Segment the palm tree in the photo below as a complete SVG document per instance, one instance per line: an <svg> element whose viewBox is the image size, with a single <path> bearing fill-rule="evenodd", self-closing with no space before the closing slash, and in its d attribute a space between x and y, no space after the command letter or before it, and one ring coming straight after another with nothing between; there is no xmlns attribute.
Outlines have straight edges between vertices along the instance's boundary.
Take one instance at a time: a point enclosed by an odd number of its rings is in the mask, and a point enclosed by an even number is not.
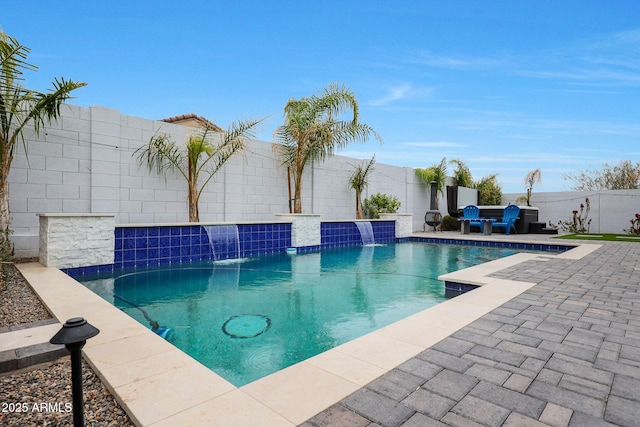
<svg viewBox="0 0 640 427"><path fill-rule="evenodd" d="M526 176L524 180L527 192L526 199L527 206L530 206L532 191L534 184L541 182L541 170L538 168L534 170L529 172Z"/></svg>
<svg viewBox="0 0 640 427"><path fill-rule="evenodd" d="M315 160L322 160L331 155L336 148L342 148L352 142L365 142L372 133L380 141L382 140L370 126L359 122L359 106L353 93L348 89L333 82L318 95L297 99L290 99L284 107L284 124L276 129L274 133L274 139L280 143L275 146L282 160L281 166L285 166L292 172L294 183L294 213L302 213L302 176L307 162ZM337 117L344 113L352 113L351 120L342 120Z"/></svg>
<svg viewBox="0 0 640 427"><path fill-rule="evenodd" d="M427 168L416 168L416 174L424 183L429 184L432 182L435 182L436 188L436 192L444 196L444 187L446 182L447 166L446 157L443 157L439 165L433 165ZM439 198L435 197L436 209L438 209L438 199Z"/></svg>
<svg viewBox="0 0 640 427"><path fill-rule="evenodd" d="M366 165L360 165L356 166L349 180L350 187L355 190L356 196L356 219L363 219L363 212L362 208L361 195L368 185L368 179L369 175L373 170L373 165L375 162L375 154Z"/></svg>
<svg viewBox="0 0 640 427"><path fill-rule="evenodd" d="M137 157L140 166L146 165L150 171L155 170L159 175L177 171L187 182L188 188L189 222L199 222L199 199L205 187L212 178L233 155L244 149L244 139L253 136L254 129L263 119L258 120L237 121L225 132L216 132L214 126L206 125L195 134L190 136L184 145L180 146L167 135L163 134L152 137L147 145L143 145L134 152ZM200 172L207 175L203 182L199 183Z"/></svg>
<svg viewBox="0 0 640 427"><path fill-rule="evenodd" d="M11 258L12 246L9 239L10 229L8 178L16 145L20 140L27 153L27 145L23 133L27 126L32 125L37 136L42 127L59 117L61 105L67 100L71 98L70 93L74 90L86 85L87 83L55 78L53 82L53 89L45 93L32 90L22 87L20 83L24 71L35 71L37 67L26 62L30 49L20 44L17 39L9 36L5 32L0 32L0 124L1 128L0 139L0 258L5 261Z"/></svg>
<svg viewBox="0 0 640 427"><path fill-rule="evenodd" d="M454 185L456 185L469 188L473 188L474 183L471 172L467 165L461 160L457 159L453 159L448 163L453 164L457 167L456 168L453 173L453 179Z"/></svg>

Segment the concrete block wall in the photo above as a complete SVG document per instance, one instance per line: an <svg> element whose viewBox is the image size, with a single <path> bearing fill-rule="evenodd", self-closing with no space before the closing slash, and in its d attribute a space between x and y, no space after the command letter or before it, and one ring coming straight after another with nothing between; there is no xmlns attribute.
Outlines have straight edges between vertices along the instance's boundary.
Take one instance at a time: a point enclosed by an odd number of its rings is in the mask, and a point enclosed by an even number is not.
<svg viewBox="0 0 640 427"><path fill-rule="evenodd" d="M192 128L120 114L118 110L101 107L83 107L63 105L60 120L44 128L39 137L27 133L28 160L21 143L17 146L9 178L10 205L12 236L17 258L38 256L39 238L38 213L114 213L116 224L171 223L188 221L186 182L177 174L159 176L138 165L134 152L149 141L154 134L166 133L179 142L185 141ZM244 153L231 159L208 184L200 200L200 217L203 222L273 221L275 213L288 213L287 169L279 167L279 161L271 143L251 140ZM347 184L354 167L367 161L337 155L307 166L303 188L303 213L321 214L323 220L355 219L355 193ZM592 232L622 232L638 209L640 189L626 192L582 193L533 193L533 204L540 208L540 220L567 220L587 194L592 196ZM376 163L363 199L378 192L397 196L401 202L399 213L413 214L413 230L422 230L424 214L429 208L429 188L417 180L413 169ZM443 197L440 201L440 211L446 214L446 201ZM505 195L504 202L515 201L518 195Z"/></svg>
<svg viewBox="0 0 640 427"><path fill-rule="evenodd" d="M563 192L537 192L533 191L531 205L539 208L539 221L547 223L551 222L556 224L560 221L571 221L573 209L580 211L580 205L585 203L585 197L590 199L590 210L588 218L592 220L588 231L595 233L624 233L630 226L630 221L640 209L640 190L577 191ZM514 203L521 194L504 194L503 203Z"/></svg>
<svg viewBox="0 0 640 427"><path fill-rule="evenodd" d="M38 255L39 239L38 213L114 213L116 224L171 223L187 221L186 182L177 174L159 175L138 164L134 152L158 133L168 134L178 142L185 141L192 128L158 121L123 115L117 110L101 107L83 107L63 105L60 120L46 127L39 137L27 134L28 162L22 145L17 147L10 175L10 210L12 218L13 240L17 257L34 257ZM200 219L204 222L272 221L275 213L288 213L287 169L279 167L279 161L271 143L253 140L248 142L244 153L231 159L208 184L200 199ZM355 218L355 193L347 185L354 165L364 161L334 155L323 162L308 165L303 183L303 212L322 215L323 221ZM379 192L396 195L402 201L401 212L411 213L416 196L429 200L424 189L414 189L415 181L412 169L376 164L369 188L363 197Z"/></svg>

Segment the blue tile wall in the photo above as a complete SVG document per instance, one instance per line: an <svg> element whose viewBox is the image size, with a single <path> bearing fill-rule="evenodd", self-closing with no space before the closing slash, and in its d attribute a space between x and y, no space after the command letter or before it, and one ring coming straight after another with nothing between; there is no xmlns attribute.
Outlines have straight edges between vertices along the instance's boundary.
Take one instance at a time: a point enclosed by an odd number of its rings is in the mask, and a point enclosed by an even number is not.
<svg viewBox="0 0 640 427"><path fill-rule="evenodd" d="M372 221L372 226L376 243L387 243L395 241L395 221Z"/></svg>
<svg viewBox="0 0 640 427"><path fill-rule="evenodd" d="M357 246L362 245L362 240L360 232L355 222L351 221L343 222L321 222L321 248L353 246ZM374 237L376 243L387 243L395 241L395 221L371 221Z"/></svg>
<svg viewBox="0 0 640 427"><path fill-rule="evenodd" d="M445 290L460 293L464 293L478 288L478 286L477 285L473 285L462 283L455 282L445 281Z"/></svg>
<svg viewBox="0 0 640 427"><path fill-rule="evenodd" d="M129 227L115 228L115 269L208 260L255 256L285 251L290 244L291 238L291 224L242 224L237 226L240 245L240 255L236 245L214 244L215 256L214 256L206 229L199 225L171 226L137 227Z"/></svg>
<svg viewBox="0 0 640 427"><path fill-rule="evenodd" d="M115 232L115 264L66 269L62 270L73 277L89 274L108 272L119 269L208 260L213 260L214 256L205 227L198 225L178 226L126 227L116 227ZM285 252L291 241L291 223L275 223L271 224L237 224L240 247L240 255L235 245L215 245L215 259L225 259L239 257L251 257L268 254ZM434 243L499 247L557 252L562 252L575 247L568 245L532 244L488 241L473 241L458 239L446 239L422 237L414 237L395 239L395 221L372 221L371 223L376 243L415 241ZM315 252L323 248L363 245L359 230L353 221L321 223L321 245L296 248L299 253Z"/></svg>

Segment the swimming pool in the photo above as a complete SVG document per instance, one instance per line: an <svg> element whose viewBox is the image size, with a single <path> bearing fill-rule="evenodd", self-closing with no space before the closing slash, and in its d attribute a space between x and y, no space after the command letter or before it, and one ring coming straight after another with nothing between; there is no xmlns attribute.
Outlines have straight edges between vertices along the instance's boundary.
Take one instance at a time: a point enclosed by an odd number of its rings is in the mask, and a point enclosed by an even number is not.
<svg viewBox="0 0 640 427"><path fill-rule="evenodd" d="M117 272L106 277L80 279L83 284L145 325L156 320L160 326L172 328L169 341L235 385L243 385L437 304L445 299L444 284L436 279L442 274L519 252L511 249L406 242L389 245L339 248L297 255L277 254L251 259L225 261L217 263L203 262Z"/></svg>

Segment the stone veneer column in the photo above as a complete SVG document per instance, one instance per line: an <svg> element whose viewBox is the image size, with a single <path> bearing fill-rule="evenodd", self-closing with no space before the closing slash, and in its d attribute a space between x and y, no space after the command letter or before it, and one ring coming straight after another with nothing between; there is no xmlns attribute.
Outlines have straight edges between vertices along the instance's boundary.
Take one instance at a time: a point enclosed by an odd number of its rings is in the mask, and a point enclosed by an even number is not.
<svg viewBox="0 0 640 427"><path fill-rule="evenodd" d="M319 246L321 242L320 223L321 225L321 215L317 214L276 214L279 220L292 222L291 239L291 247L296 247Z"/></svg>
<svg viewBox="0 0 640 427"><path fill-rule="evenodd" d="M395 214L387 213L380 214L380 219L395 220L395 237L398 238L410 237L413 231L412 228L412 214L403 214L393 213Z"/></svg>
<svg viewBox="0 0 640 427"><path fill-rule="evenodd" d="M114 232L115 228L114 214L76 214L45 213L38 214L40 223L39 240L39 261L43 266L62 268L71 268L110 264L114 264L115 236Z"/></svg>

